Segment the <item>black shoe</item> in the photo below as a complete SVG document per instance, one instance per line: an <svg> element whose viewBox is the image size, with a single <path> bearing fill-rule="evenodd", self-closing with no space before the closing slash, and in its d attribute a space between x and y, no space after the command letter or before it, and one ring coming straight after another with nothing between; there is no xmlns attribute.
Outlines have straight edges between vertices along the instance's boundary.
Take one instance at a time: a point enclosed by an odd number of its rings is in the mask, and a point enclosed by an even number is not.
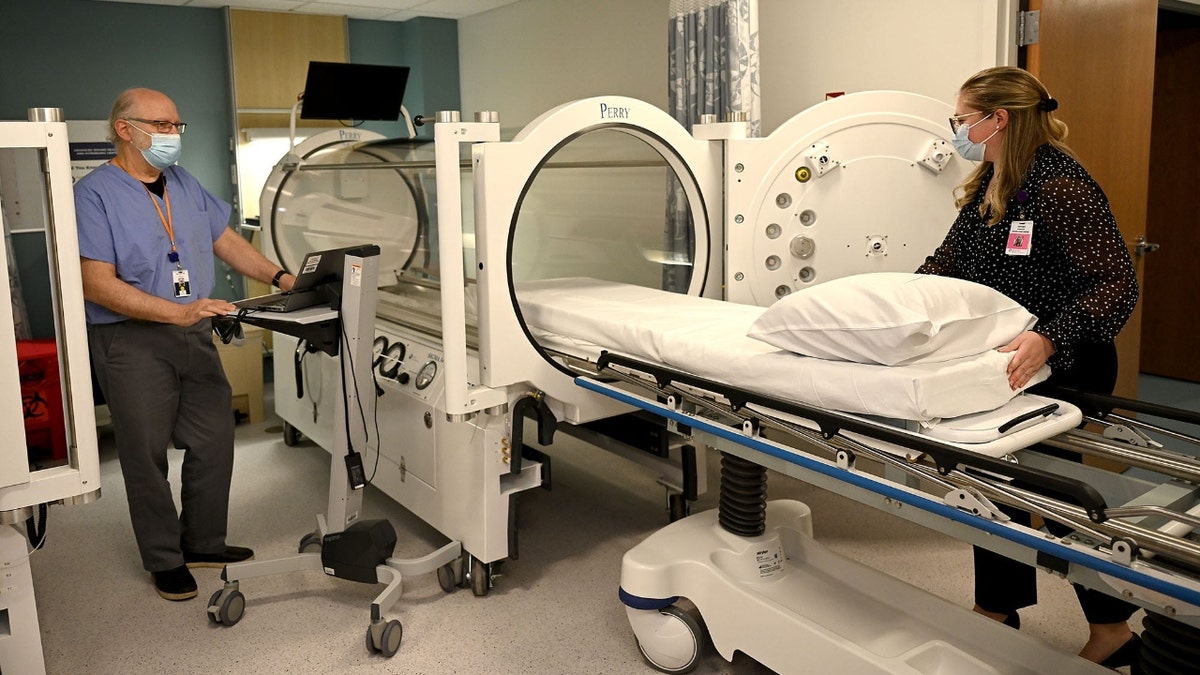
<svg viewBox="0 0 1200 675"><path fill-rule="evenodd" d="M1002 623L1005 625L1013 628L1019 630L1021 625L1020 617L1017 611L1014 610L1006 616Z"/></svg>
<svg viewBox="0 0 1200 675"><path fill-rule="evenodd" d="M215 553L198 553L183 551L183 555L187 568L207 567L221 568L228 564L246 561L254 558L254 552L249 548L234 546L226 546L223 551Z"/></svg>
<svg viewBox="0 0 1200 675"><path fill-rule="evenodd" d="M169 570L152 572L155 588L158 594L165 599L173 601L180 601L197 597L197 585L195 580L186 565Z"/></svg>
<svg viewBox="0 0 1200 675"><path fill-rule="evenodd" d="M1126 666L1133 666L1136 671L1140 672L1140 653L1142 641L1138 634L1134 633L1130 639L1100 663L1100 665L1107 668L1114 669Z"/></svg>

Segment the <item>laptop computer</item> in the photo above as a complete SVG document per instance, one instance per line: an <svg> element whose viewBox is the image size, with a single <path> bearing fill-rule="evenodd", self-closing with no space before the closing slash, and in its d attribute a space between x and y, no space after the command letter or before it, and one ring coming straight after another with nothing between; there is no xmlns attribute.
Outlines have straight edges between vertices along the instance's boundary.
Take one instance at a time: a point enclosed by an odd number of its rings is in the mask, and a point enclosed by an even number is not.
<svg viewBox="0 0 1200 675"><path fill-rule="evenodd" d="M290 312L330 302L331 298L326 288L327 284L341 279L346 251L360 247L352 247L313 252L304 256L302 264L296 275L296 280L291 290L237 301L232 303L241 309L256 311L279 312Z"/></svg>

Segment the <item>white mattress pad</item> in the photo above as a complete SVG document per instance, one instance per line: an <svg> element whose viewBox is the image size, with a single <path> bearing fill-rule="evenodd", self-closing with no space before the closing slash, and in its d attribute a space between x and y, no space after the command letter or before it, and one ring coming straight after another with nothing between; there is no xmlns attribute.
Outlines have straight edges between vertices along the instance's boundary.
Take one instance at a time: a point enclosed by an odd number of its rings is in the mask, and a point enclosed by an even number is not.
<svg viewBox="0 0 1200 675"><path fill-rule="evenodd" d="M941 362L892 367L812 358L780 350L745 335L764 308L587 278L567 278L519 283L516 294L525 323L541 345L581 357L594 358L604 349L780 399L838 411L925 422L992 410L1005 404L1017 393L1010 389L1005 369L1012 354L989 350L977 355ZM1044 379L1048 372L1044 369L1035 382Z"/></svg>

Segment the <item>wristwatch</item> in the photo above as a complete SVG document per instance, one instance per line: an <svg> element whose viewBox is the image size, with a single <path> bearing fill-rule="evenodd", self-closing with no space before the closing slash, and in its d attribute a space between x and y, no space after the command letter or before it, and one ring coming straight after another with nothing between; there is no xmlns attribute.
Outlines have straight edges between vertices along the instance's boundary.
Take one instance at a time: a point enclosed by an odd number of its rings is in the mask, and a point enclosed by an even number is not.
<svg viewBox="0 0 1200 675"><path fill-rule="evenodd" d="M281 278L286 274L286 270L281 268L274 276L270 284L278 288L281 288L280 283Z"/></svg>

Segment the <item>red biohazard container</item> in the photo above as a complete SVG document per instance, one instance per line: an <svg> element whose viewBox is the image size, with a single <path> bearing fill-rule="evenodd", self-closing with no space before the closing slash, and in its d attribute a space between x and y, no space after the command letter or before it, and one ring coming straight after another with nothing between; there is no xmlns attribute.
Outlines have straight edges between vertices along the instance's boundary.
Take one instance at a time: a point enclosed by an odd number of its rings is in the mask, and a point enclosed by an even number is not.
<svg viewBox="0 0 1200 675"><path fill-rule="evenodd" d="M67 452L64 413L56 341L52 339L17 340L18 366L24 417L24 424L30 462L43 462L47 460L62 461L67 460Z"/></svg>

